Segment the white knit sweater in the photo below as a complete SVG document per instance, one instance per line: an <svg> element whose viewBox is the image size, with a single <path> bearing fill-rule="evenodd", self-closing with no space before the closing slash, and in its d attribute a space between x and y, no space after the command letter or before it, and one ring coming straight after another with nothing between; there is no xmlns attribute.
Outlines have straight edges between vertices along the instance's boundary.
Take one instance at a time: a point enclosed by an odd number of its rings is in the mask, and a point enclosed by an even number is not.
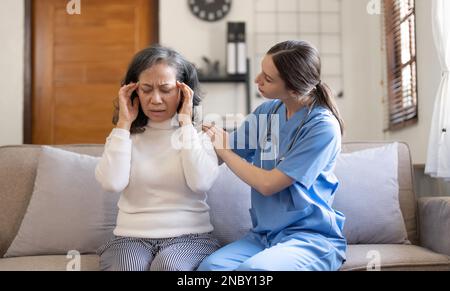
<svg viewBox="0 0 450 291"><path fill-rule="evenodd" d="M149 122L144 133L131 135L129 131L115 128L107 139L104 153L96 169L96 178L105 190L118 193L122 192L118 205L119 209L116 228L113 233L117 236L145 238L169 238L189 234L211 232L213 228L210 222L209 208L206 202L206 193L212 186L218 175L218 160L208 135L198 133L192 125L183 127L173 126L171 120L162 123Z"/></svg>

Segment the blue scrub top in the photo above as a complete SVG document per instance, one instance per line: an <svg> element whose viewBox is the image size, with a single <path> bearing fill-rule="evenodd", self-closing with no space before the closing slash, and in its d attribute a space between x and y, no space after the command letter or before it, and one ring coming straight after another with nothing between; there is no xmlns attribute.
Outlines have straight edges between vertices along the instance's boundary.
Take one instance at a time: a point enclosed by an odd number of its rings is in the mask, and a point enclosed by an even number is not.
<svg viewBox="0 0 450 291"><path fill-rule="evenodd" d="M234 152L256 166L269 170L276 168L294 180L293 185L269 197L264 196L252 188L252 207L250 211L254 232L264 235L270 240L280 235L287 236L302 232L318 233L328 238L344 239L343 228L345 219L344 215L332 208L333 198L339 183L333 172L336 159L341 149L341 133L338 121L328 109L316 105L307 119L309 109L303 108L288 120L286 116L286 108L284 104L279 108L276 114L279 120L272 123L272 132L273 140L266 143L265 149L271 148L279 140L279 147L277 157L285 154L289 145L293 140L297 129L305 118L306 121L300 132L299 138L281 162L277 166L274 158L266 155L261 164L261 148L267 132L269 114L273 113L275 108L282 101L274 100L265 103L258 107L253 114L249 116L239 129L230 135L230 143Z"/></svg>

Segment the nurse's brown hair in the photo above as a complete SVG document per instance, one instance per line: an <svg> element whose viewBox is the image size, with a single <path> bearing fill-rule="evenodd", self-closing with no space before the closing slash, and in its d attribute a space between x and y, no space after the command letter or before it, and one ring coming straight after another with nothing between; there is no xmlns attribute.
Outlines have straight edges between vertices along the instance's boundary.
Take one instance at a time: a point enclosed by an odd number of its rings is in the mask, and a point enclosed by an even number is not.
<svg viewBox="0 0 450 291"><path fill-rule="evenodd" d="M286 41L276 45L269 50L267 54L271 56L275 65L279 72L281 79L285 82L287 89L292 90L302 96L308 96L317 102L315 103L329 109L337 119L341 129L342 135L344 131L344 122L335 103L333 94L328 85L321 81L321 61L319 53L317 49L306 41Z"/></svg>

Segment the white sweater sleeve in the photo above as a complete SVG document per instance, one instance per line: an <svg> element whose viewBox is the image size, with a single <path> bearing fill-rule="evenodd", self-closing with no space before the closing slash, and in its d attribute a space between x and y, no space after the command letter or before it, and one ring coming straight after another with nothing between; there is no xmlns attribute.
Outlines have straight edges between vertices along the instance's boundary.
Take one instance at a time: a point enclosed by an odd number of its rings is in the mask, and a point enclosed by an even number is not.
<svg viewBox="0 0 450 291"><path fill-rule="evenodd" d="M192 191L196 193L204 193L211 189L219 173L218 159L209 137L203 133L198 134L196 130L192 125L181 127L181 134L182 144L181 153L183 169L187 184Z"/></svg>
<svg viewBox="0 0 450 291"><path fill-rule="evenodd" d="M111 192L118 193L122 192L129 184L129 180L131 167L131 158L132 142L130 138L130 131L115 128L110 134L106 141L104 152L96 168L95 173L96 178L104 190Z"/></svg>

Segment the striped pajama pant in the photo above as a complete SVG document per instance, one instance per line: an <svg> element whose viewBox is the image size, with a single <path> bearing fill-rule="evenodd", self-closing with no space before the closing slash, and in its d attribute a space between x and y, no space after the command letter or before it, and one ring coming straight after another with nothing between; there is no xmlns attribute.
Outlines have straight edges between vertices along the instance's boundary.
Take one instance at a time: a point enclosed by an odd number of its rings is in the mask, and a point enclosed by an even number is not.
<svg viewBox="0 0 450 291"><path fill-rule="evenodd" d="M96 252L100 257L100 269L104 271L189 271L196 270L201 262L220 247L217 240L209 233L204 234L192 234L174 238L162 239L148 239L124 237L115 237L108 242Z"/></svg>

